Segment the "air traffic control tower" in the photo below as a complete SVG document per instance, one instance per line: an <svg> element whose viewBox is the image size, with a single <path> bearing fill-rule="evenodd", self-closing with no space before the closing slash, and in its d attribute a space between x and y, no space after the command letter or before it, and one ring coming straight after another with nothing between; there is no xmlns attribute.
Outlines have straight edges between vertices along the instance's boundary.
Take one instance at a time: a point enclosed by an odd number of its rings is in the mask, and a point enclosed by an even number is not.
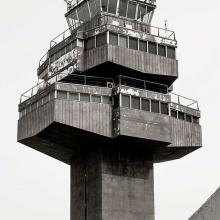
<svg viewBox="0 0 220 220"><path fill-rule="evenodd" d="M40 61L38 72L38 84L26 92L22 94L19 106L18 137L19 142L61 161L71 166L71 220L154 220L154 179L153 164L178 159L201 147L201 127L199 123L200 113L197 101L172 93L173 84L178 76L178 62L176 58L177 42L173 31L152 26L151 22L156 6L155 0L75 0L67 1L67 12L65 16L70 28L51 41L49 49L46 54Z"/></svg>

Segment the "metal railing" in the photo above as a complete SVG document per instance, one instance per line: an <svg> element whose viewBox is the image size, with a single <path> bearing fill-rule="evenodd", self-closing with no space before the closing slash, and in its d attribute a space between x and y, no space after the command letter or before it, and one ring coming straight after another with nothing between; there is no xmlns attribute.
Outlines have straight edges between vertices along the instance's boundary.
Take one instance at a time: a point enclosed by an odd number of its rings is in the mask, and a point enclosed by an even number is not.
<svg viewBox="0 0 220 220"><path fill-rule="evenodd" d="M171 102L178 105L192 108L196 110L200 110L199 109L198 101L182 96L174 93L170 93L171 97Z"/></svg>

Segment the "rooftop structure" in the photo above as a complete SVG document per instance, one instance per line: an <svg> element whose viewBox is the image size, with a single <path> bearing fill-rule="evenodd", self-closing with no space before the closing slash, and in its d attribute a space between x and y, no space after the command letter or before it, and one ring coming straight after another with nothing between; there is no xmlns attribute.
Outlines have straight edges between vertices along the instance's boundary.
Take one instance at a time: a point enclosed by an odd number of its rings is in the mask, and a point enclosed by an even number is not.
<svg viewBox="0 0 220 220"><path fill-rule="evenodd" d="M71 166L71 220L80 219L108 220L112 219L119 220L154 220L154 191L153 164L181 158L202 146L201 135L201 127L199 123L200 111L197 101L173 93L173 84L178 76L178 62L176 58L177 42L173 31L152 26L151 21L156 5L155 1L105 0L83 0L81 1L68 1L66 17L70 28L53 39L47 52L40 60L38 71L39 83L21 95L19 107L18 136L19 142L59 160Z"/></svg>

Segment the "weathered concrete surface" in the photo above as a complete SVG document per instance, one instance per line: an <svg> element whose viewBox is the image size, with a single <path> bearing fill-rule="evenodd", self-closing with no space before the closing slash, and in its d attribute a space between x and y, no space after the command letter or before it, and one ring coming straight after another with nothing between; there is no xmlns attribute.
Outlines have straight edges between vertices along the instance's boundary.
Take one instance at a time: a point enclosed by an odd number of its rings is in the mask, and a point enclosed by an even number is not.
<svg viewBox="0 0 220 220"><path fill-rule="evenodd" d="M189 219L190 220L219 220L220 218L220 188L218 188L216 192L198 209Z"/></svg>
<svg viewBox="0 0 220 220"><path fill-rule="evenodd" d="M129 149L109 148L104 150L100 148L94 151L81 154L72 158L71 169L71 220L85 219L94 220L154 220L154 197L153 164L152 155L147 155L147 156Z"/></svg>

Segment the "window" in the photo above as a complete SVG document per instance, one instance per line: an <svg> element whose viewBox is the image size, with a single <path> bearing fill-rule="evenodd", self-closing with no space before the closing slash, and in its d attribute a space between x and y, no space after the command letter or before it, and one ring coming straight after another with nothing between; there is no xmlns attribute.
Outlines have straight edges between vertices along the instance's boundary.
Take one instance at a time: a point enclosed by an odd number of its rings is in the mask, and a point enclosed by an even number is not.
<svg viewBox="0 0 220 220"><path fill-rule="evenodd" d="M72 100L79 100L79 94L78 93L70 92L69 95L69 99Z"/></svg>
<svg viewBox="0 0 220 220"><path fill-rule="evenodd" d="M146 14L146 5L139 4L138 9L137 20L140 21L144 21L144 17Z"/></svg>
<svg viewBox="0 0 220 220"><path fill-rule="evenodd" d="M64 47L61 51L61 57L65 55L65 49Z"/></svg>
<svg viewBox="0 0 220 220"><path fill-rule="evenodd" d="M102 103L105 104L111 104L111 97L107 96L102 96Z"/></svg>
<svg viewBox="0 0 220 220"><path fill-rule="evenodd" d="M91 38L86 39L84 44L85 50L89 50L90 49L95 48L95 37L91 37Z"/></svg>
<svg viewBox="0 0 220 220"><path fill-rule="evenodd" d="M127 47L128 43L127 42L127 37L123 36L120 35L119 38L119 46L123 47Z"/></svg>
<svg viewBox="0 0 220 220"><path fill-rule="evenodd" d="M161 106L161 114L164 114L169 115L169 110L168 103L163 103L162 101Z"/></svg>
<svg viewBox="0 0 220 220"><path fill-rule="evenodd" d="M66 53L70 52L72 50L71 43L67 45L66 48Z"/></svg>
<svg viewBox="0 0 220 220"><path fill-rule="evenodd" d="M150 111L150 101L146 99L142 99L141 102L141 109L145 111Z"/></svg>
<svg viewBox="0 0 220 220"><path fill-rule="evenodd" d="M71 14L67 17L68 19L68 23L71 27L75 25L75 24L79 22L76 12L76 10L73 10Z"/></svg>
<svg viewBox="0 0 220 220"><path fill-rule="evenodd" d="M60 51L56 53L55 54L55 60L58 60L60 57Z"/></svg>
<svg viewBox="0 0 220 220"><path fill-rule="evenodd" d="M80 101L90 102L90 94L81 93L80 96Z"/></svg>
<svg viewBox="0 0 220 220"><path fill-rule="evenodd" d="M96 47L103 45L107 43L107 36L105 32L104 34L100 34L96 36Z"/></svg>
<svg viewBox="0 0 220 220"><path fill-rule="evenodd" d="M124 95L120 96L122 97L122 106L125 107L131 108L130 107L130 96Z"/></svg>
<svg viewBox="0 0 220 220"><path fill-rule="evenodd" d="M52 55L50 58L50 63L53 63L55 60L55 55Z"/></svg>
<svg viewBox="0 0 220 220"><path fill-rule="evenodd" d="M138 42L136 38L130 37L129 38L129 48L132 49L137 50L138 48Z"/></svg>
<svg viewBox="0 0 220 220"><path fill-rule="evenodd" d="M175 118L177 118L177 111L173 110L171 110L171 116Z"/></svg>
<svg viewBox="0 0 220 220"><path fill-rule="evenodd" d="M96 95L92 95L92 102L101 103L101 96Z"/></svg>
<svg viewBox="0 0 220 220"><path fill-rule="evenodd" d="M108 11L110 13L116 14L117 0L109 0Z"/></svg>
<svg viewBox="0 0 220 220"><path fill-rule="evenodd" d="M145 41L139 40L139 50L142 51L147 52L147 42Z"/></svg>
<svg viewBox="0 0 220 220"><path fill-rule="evenodd" d="M131 107L134 109L140 109L140 99L141 98L132 96L131 99Z"/></svg>
<svg viewBox="0 0 220 220"><path fill-rule="evenodd" d="M159 113L159 101L153 100L151 100L151 112L158 113Z"/></svg>
<svg viewBox="0 0 220 220"><path fill-rule="evenodd" d="M191 115L186 115L186 121L188 122L192 122L192 118Z"/></svg>
<svg viewBox="0 0 220 220"><path fill-rule="evenodd" d="M119 9L119 15L125 17L126 17L126 13L127 9L128 0L120 0Z"/></svg>
<svg viewBox="0 0 220 220"><path fill-rule="evenodd" d="M70 44L72 45L72 49L74 49L77 45L77 41L75 40Z"/></svg>
<svg viewBox="0 0 220 220"><path fill-rule="evenodd" d="M175 48L173 47L167 46L167 57L170 58L175 59L176 57L175 52Z"/></svg>
<svg viewBox="0 0 220 220"><path fill-rule="evenodd" d="M160 45L159 43L158 48L158 55L162 56L166 56L166 47L164 45Z"/></svg>
<svg viewBox="0 0 220 220"><path fill-rule="evenodd" d="M101 0L102 2L102 10L106 12L107 12L107 10L108 0ZM110 0L110 1L111 1L112 0Z"/></svg>
<svg viewBox="0 0 220 220"><path fill-rule="evenodd" d="M109 44L116 45L117 47L118 43L118 34L115 34L110 32L109 35Z"/></svg>
<svg viewBox="0 0 220 220"><path fill-rule="evenodd" d="M130 1L129 1L127 13L127 17L133 19L135 19L136 9L136 2Z"/></svg>
<svg viewBox="0 0 220 220"><path fill-rule="evenodd" d="M57 98L60 99L67 99L67 92L65 91L57 91ZM44 103L45 103L45 102L44 101Z"/></svg>
<svg viewBox="0 0 220 220"><path fill-rule="evenodd" d="M178 119L184 120L185 119L184 114L183 112L178 112Z"/></svg>
<svg viewBox="0 0 220 220"><path fill-rule="evenodd" d="M97 5L97 0L90 0L89 3L89 5L92 18L93 17L98 13L98 9L96 3Z"/></svg>
<svg viewBox="0 0 220 220"><path fill-rule="evenodd" d="M90 19L90 14L88 6L87 1L84 3L83 2L82 8L84 16L84 21L89 21Z"/></svg>
<svg viewBox="0 0 220 220"><path fill-rule="evenodd" d="M195 116L193 116L193 123L199 124L199 118Z"/></svg>
<svg viewBox="0 0 220 220"><path fill-rule="evenodd" d="M152 42L148 42L148 52L152 54L157 54L157 47L156 43Z"/></svg>

